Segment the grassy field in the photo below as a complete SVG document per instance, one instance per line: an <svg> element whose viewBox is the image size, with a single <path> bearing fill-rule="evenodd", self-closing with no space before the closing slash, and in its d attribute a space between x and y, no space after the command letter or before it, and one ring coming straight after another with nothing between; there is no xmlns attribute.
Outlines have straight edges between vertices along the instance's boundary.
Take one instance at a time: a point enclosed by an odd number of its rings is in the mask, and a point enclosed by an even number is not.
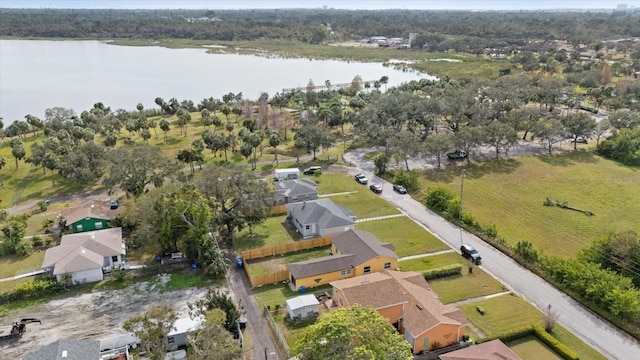
<svg viewBox="0 0 640 360"><path fill-rule="evenodd" d="M492 277L476 266L471 274L468 272L467 261L457 253L448 253L439 255L420 258L399 262L399 268L403 271L412 271L423 272L427 270L441 267L446 265L458 263L464 266L461 275L447 277L429 281L430 286L438 295L440 301L446 304L468 299L497 293L506 291L506 288Z"/></svg>
<svg viewBox="0 0 640 360"><path fill-rule="evenodd" d="M486 336L491 336L520 328L534 324L542 324L543 315L536 308L524 300L514 295L505 295L498 297L461 306L460 308L470 321ZM565 329L556 324L553 331L553 336L577 354L582 359L589 359L604 360L605 358ZM476 310L476 306L480 306L486 310L485 315L480 315Z"/></svg>
<svg viewBox="0 0 640 360"><path fill-rule="evenodd" d="M336 204L345 206L356 215L356 219L363 219L381 216L398 214L401 212L367 188L356 193L332 196L328 198Z"/></svg>
<svg viewBox="0 0 640 360"><path fill-rule="evenodd" d="M45 253L44 251L36 251L25 257L14 255L0 256L0 278L3 278L15 276L18 268L22 272L26 272L36 270L41 268Z"/></svg>
<svg viewBox="0 0 640 360"><path fill-rule="evenodd" d="M466 178L464 184L464 209L482 223L495 224L499 235L512 245L523 239L532 242L535 248L549 255L571 257L594 239L606 236L609 232L630 229L640 231L640 224L635 217L628 215L640 213L640 173L638 169L626 167L584 151L572 151L565 154L552 156L544 155L472 164L466 168ZM429 172L421 180L423 189L436 185L449 187L456 195L460 190L460 168ZM590 217L578 212L559 208L542 206L547 197L593 213Z"/></svg>
<svg viewBox="0 0 640 360"><path fill-rule="evenodd" d="M388 242L394 245L396 255L402 257L427 253L449 249L449 247L430 233L410 219L403 216L399 217L370 221L356 224L355 229L365 231L371 232L383 242Z"/></svg>
<svg viewBox="0 0 640 360"><path fill-rule="evenodd" d="M234 244L234 248L239 251L256 248L273 246L292 242L301 239L301 235L295 232L295 229L285 224L286 215L280 215L282 216L270 217L263 223L252 230L246 229L239 233L237 238Z"/></svg>
<svg viewBox="0 0 640 360"><path fill-rule="evenodd" d="M535 360L539 359L552 360L562 360L562 358L553 351L534 336L529 336L506 343L509 348L515 352L518 356L524 360Z"/></svg>

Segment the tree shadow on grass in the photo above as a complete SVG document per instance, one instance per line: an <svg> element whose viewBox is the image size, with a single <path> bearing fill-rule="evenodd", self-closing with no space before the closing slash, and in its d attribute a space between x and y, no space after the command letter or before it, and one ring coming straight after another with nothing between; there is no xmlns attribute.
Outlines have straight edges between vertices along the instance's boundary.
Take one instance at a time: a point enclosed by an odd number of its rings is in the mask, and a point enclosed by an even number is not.
<svg viewBox="0 0 640 360"><path fill-rule="evenodd" d="M253 233L249 232L244 232L246 233L239 234L236 238L234 242L234 247L238 250L244 250L256 248L264 247L267 238L267 234L263 234L254 232Z"/></svg>
<svg viewBox="0 0 640 360"><path fill-rule="evenodd" d="M508 174L513 173L516 169L522 165L522 162L518 160L513 158L508 159L492 160L479 163L472 164L466 168L466 177L471 178L480 178L485 175L492 174Z"/></svg>
<svg viewBox="0 0 640 360"><path fill-rule="evenodd" d="M538 159L547 164L554 166L568 166L572 165L576 163L595 163L598 161L597 156L593 152L582 150L573 150L567 153L551 155L547 154L541 155L538 156Z"/></svg>

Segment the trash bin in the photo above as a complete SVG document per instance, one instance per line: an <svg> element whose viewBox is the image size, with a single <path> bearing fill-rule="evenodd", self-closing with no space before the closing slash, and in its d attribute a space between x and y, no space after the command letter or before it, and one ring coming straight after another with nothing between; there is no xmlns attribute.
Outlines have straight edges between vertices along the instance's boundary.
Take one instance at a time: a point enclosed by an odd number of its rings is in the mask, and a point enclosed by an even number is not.
<svg viewBox="0 0 640 360"><path fill-rule="evenodd" d="M306 292L306 288L305 286L301 286L300 289L300 294L305 294Z"/></svg>
<svg viewBox="0 0 640 360"><path fill-rule="evenodd" d="M238 268L243 268L243 261L242 257L237 257L236 259L236 263Z"/></svg>

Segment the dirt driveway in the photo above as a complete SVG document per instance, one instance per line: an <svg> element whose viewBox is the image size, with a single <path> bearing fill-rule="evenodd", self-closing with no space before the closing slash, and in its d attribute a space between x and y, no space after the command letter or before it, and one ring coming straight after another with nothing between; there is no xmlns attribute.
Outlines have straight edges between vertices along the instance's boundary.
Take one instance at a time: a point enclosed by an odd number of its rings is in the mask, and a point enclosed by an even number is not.
<svg viewBox="0 0 640 360"><path fill-rule="evenodd" d="M0 318L1 325L9 325L20 318L35 317L41 319L41 324L27 324L27 331L20 339L0 340L0 360L11 359L18 359L27 353L60 339L98 339L125 333L122 327L125 320L146 311L151 305L169 305L177 311L180 317L188 317L187 302L194 302L205 295L208 289L198 288L192 288L168 292L161 291L164 282L168 281L166 277L160 277L159 281L145 282L134 284L122 290L99 291L56 300L34 307L13 311L8 315Z"/></svg>

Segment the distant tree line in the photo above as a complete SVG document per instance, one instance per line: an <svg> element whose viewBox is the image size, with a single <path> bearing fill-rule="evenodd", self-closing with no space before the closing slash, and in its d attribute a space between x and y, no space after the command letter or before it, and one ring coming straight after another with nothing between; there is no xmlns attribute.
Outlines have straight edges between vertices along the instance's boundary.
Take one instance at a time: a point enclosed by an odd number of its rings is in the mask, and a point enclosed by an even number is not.
<svg viewBox="0 0 640 360"><path fill-rule="evenodd" d="M413 10L364 10L352 11L332 9L201 10L99 10L65 9L1 9L0 14L0 36L32 37L91 38L140 38L144 39L165 38L224 40L288 39L311 43L319 43L327 39L348 40L366 38L377 35L407 38L410 32L419 33L416 43L425 44L431 49L453 49L470 52L483 48L496 48L508 45L526 46L530 39L551 40L567 40L573 44L590 44L603 39L614 39L640 36L640 17L638 13L614 12L533 12L527 11L501 12L439 11Z"/></svg>

